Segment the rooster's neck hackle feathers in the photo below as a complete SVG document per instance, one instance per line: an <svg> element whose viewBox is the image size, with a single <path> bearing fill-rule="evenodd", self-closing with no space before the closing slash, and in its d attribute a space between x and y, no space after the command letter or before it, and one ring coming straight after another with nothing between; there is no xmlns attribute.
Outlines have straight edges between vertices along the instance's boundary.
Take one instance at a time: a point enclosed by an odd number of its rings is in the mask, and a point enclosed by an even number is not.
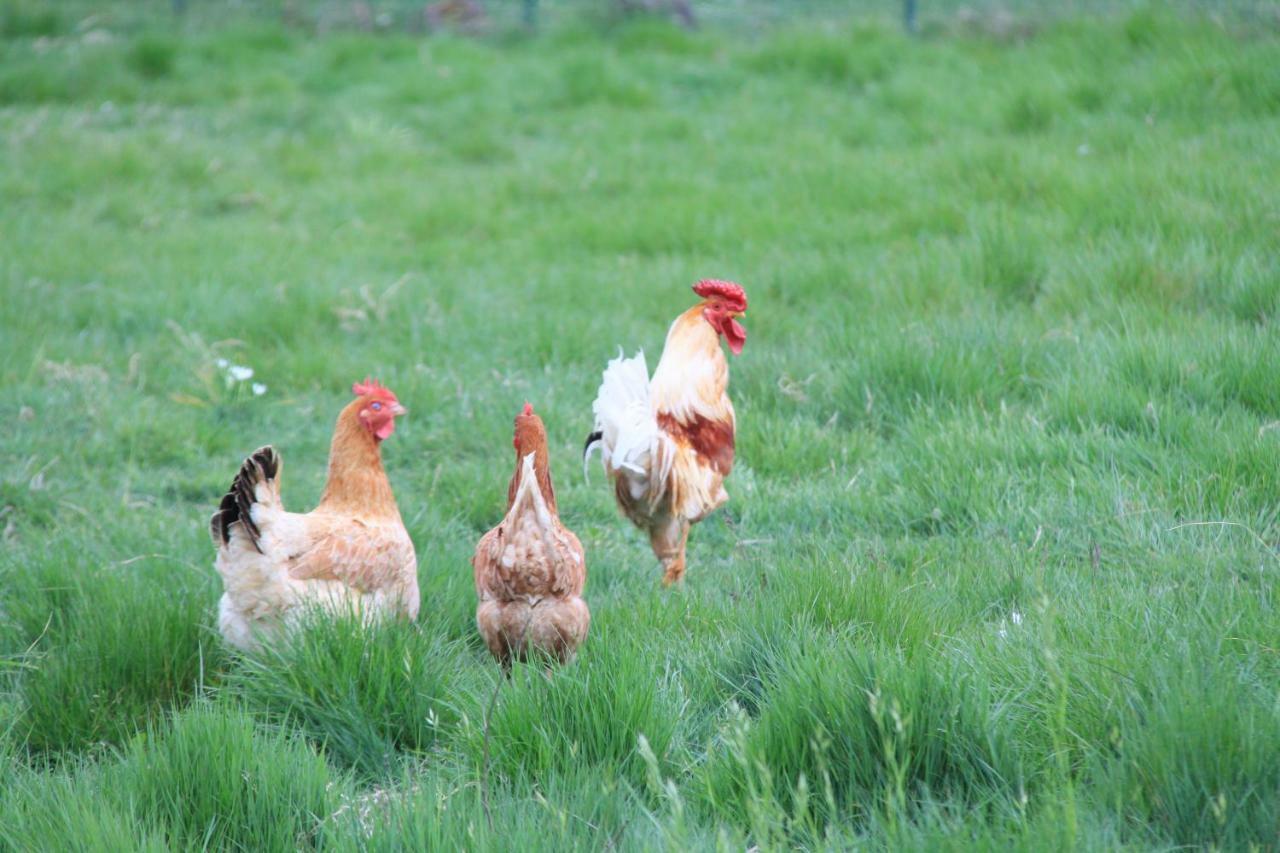
<svg viewBox="0 0 1280 853"><path fill-rule="evenodd" d="M703 316L703 305L696 305L683 313L674 321L668 333L661 358L654 372L650 387L650 401L654 412L664 412L682 421L688 422L695 417L732 421L732 413L723 404L729 379L729 365L719 343L719 335Z"/></svg>

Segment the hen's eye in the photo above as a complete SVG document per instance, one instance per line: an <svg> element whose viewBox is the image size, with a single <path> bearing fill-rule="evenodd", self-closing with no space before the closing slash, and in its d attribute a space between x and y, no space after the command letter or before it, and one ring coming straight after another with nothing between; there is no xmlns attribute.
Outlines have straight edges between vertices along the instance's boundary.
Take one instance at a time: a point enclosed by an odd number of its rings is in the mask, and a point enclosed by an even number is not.
<svg viewBox="0 0 1280 853"><path fill-rule="evenodd" d="M375 411L381 411L383 405L379 402L373 402L371 408Z"/></svg>

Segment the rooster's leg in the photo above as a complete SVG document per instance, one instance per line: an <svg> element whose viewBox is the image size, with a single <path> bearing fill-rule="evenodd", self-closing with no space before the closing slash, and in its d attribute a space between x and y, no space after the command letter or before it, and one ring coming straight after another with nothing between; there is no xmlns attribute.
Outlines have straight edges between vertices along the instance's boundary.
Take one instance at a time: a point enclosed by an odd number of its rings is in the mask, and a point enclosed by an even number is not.
<svg viewBox="0 0 1280 853"><path fill-rule="evenodd" d="M664 570L663 585L669 586L682 580L685 572L686 562L686 545L690 527L689 523L685 518L668 516L650 528L651 545L655 554L662 563Z"/></svg>

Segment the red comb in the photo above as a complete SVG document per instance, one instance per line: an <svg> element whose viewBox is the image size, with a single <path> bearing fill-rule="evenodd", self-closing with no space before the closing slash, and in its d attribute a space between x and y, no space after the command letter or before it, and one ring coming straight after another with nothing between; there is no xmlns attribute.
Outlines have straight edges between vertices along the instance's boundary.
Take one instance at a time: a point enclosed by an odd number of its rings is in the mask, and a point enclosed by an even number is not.
<svg viewBox="0 0 1280 853"><path fill-rule="evenodd" d="M396 400L396 396L392 391L381 384L378 380L367 377L363 382L354 383L352 389L352 393L357 396L376 396Z"/></svg>
<svg viewBox="0 0 1280 853"><path fill-rule="evenodd" d="M718 297L734 304L735 310L745 311L747 307L747 300L745 292L741 285L730 281L711 279L705 279L696 283L692 289L698 295L704 298Z"/></svg>
<svg viewBox="0 0 1280 853"><path fill-rule="evenodd" d="M531 403L526 401L521 415L526 417L535 414Z"/></svg>

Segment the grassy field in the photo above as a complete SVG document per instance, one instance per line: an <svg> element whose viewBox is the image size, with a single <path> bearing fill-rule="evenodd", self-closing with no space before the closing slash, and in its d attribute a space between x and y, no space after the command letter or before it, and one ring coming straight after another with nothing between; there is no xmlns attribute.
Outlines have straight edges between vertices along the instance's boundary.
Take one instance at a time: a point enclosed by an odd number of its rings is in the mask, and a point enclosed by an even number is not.
<svg viewBox="0 0 1280 853"><path fill-rule="evenodd" d="M123 28L27 3L0 15L0 849L763 849L842 847L993 849L1280 848L1280 27L1183 18L1148 10L1032 28L956 24L908 41L889 22L687 33L654 21L555 27L535 37L314 34L247 19L212 28ZM302 510L318 497L333 420L353 381L372 372L411 409L385 450L388 469L420 558L423 614L415 625L317 624L290 647L250 660L229 654L213 626L219 585L205 523L247 451L271 441L286 459L285 501ZM666 593L644 537L620 519L597 467L585 482L578 459L601 369L620 344L655 354L697 277L738 279L751 295L746 352L731 363L740 434L729 507L694 530L687 585ZM512 417L526 399L547 419L562 515L587 547L592 633L577 662L550 678L522 669L504 686L473 628L472 547L504 511ZM220 360L251 367L264 392L226 379Z"/></svg>

